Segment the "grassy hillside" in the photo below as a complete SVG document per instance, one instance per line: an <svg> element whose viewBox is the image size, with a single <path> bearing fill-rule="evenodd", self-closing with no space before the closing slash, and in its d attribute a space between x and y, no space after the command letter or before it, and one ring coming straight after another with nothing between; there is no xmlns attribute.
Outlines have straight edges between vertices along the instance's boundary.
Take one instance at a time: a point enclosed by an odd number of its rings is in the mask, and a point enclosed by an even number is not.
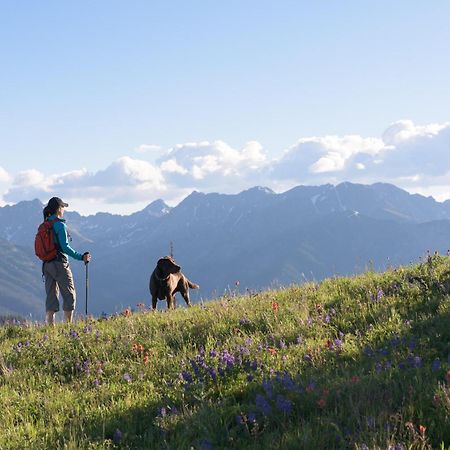
<svg viewBox="0 0 450 450"><path fill-rule="evenodd" d="M397 269L380 274L370 272L354 278L341 278L243 297L231 296L204 305L165 313L149 313L142 307L117 317L50 329L43 326L6 325L0 328L0 449L89 449L112 448L149 449L363 449L450 448L450 259L436 256L417 266Z"/></svg>

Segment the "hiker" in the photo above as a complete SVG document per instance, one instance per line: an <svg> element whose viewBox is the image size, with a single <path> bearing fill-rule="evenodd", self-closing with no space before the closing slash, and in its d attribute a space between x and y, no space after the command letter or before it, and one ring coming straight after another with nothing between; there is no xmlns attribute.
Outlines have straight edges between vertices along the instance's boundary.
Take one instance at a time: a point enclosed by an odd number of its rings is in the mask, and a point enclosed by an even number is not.
<svg viewBox="0 0 450 450"><path fill-rule="evenodd" d="M43 262L43 275L45 278L46 300L46 320L49 325L54 325L55 314L59 309L59 291L61 291L63 302L64 320L70 323L73 319L73 312L75 308L76 300L76 294L72 272L69 266L68 256L80 261L84 261L86 265L91 260L91 256L88 251L83 254L77 252L70 246L69 241L70 237L67 232L66 222L63 218L64 210L69 205L57 197L52 197L43 211L44 221L53 221L53 237L56 248L56 257L48 261Z"/></svg>

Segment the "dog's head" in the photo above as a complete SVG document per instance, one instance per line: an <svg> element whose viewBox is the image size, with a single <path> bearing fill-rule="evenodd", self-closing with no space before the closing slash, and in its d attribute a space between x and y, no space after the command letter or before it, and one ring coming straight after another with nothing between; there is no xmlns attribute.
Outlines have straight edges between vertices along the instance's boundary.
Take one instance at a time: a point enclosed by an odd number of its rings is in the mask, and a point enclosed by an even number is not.
<svg viewBox="0 0 450 450"><path fill-rule="evenodd" d="M175 263L175 262L172 257L168 256L167 256L160 258L157 263L157 268L158 274L160 278L165 278L169 276L169 274L172 274L177 273L181 271L181 267Z"/></svg>

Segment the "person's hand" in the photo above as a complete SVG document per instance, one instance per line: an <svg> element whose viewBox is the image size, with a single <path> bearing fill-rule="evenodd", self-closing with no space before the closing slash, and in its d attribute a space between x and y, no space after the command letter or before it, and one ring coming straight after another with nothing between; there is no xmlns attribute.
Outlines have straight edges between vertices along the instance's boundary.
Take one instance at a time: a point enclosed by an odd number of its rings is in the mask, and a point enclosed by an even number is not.
<svg viewBox="0 0 450 450"><path fill-rule="evenodd" d="M89 252L85 252L83 255L83 260L85 264L89 263L91 259L91 256Z"/></svg>

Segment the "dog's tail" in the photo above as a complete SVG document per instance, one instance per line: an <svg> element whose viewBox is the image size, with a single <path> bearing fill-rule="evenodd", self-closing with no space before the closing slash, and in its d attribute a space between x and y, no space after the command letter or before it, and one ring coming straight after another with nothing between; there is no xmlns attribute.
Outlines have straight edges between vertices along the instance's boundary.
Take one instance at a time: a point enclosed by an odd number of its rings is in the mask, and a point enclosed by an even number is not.
<svg viewBox="0 0 450 450"><path fill-rule="evenodd" d="M200 287L199 285L191 282L191 281L187 279L187 281L189 288L194 289L199 289Z"/></svg>

